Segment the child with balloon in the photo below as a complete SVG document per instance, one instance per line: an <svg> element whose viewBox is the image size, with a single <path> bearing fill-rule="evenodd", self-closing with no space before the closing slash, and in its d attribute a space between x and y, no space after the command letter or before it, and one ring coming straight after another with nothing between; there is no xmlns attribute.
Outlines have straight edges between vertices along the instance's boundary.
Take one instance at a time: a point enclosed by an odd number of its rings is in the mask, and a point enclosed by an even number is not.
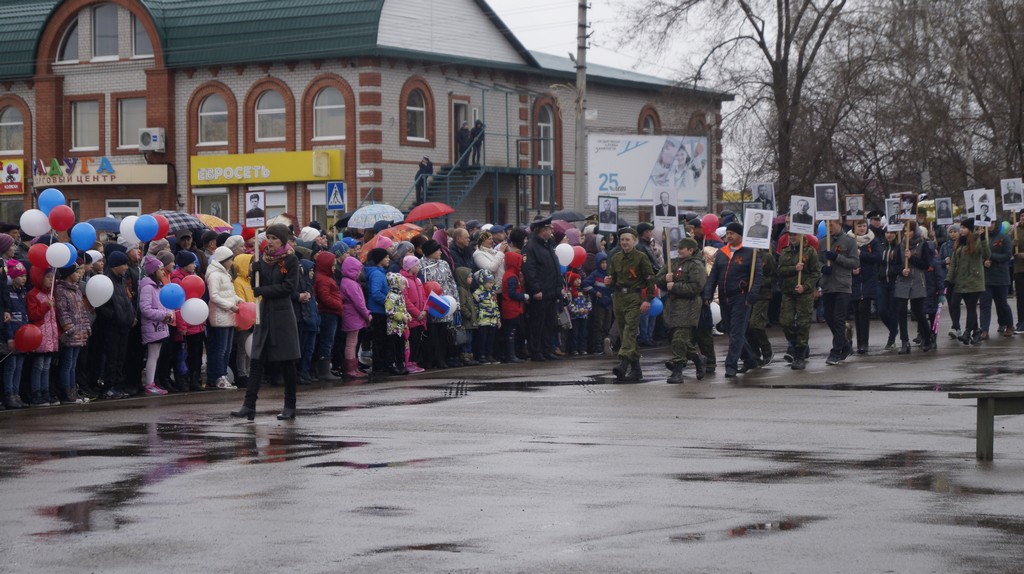
<svg viewBox="0 0 1024 574"><path fill-rule="evenodd" d="M6 311L11 319L3 323L4 334L3 338L8 356L3 363L3 404L8 409L21 409L29 406L20 399L20 386L26 349L19 346L16 336L25 325L33 326L29 324L28 319L26 291L27 271L22 263L11 258L6 264L6 272L10 282L7 301L5 301Z"/></svg>
<svg viewBox="0 0 1024 574"><path fill-rule="evenodd" d="M176 380L176 385L183 390L187 381L188 390L196 392L204 389L201 379L201 371L205 333L203 324L190 324L186 322L181 314L180 308L184 303L185 297L181 297L181 301L177 305L179 309L175 311L175 341L184 342L186 357L184 363L185 369L179 368ZM171 283L180 286L182 291L187 291L184 287L187 282L189 289L199 290L199 297L205 290L205 283L195 273L198 260L192 251L178 251L175 262L178 268L171 274Z"/></svg>
<svg viewBox="0 0 1024 574"><path fill-rule="evenodd" d="M158 380L166 385L169 378L173 354L165 351L169 338L170 328L175 322L175 313L163 305L161 294L163 287L163 266L160 260L147 254L143 262L144 277L140 281L139 311L141 316L141 332L142 342L146 347L146 381L143 387L147 396L167 395L168 391L157 384Z"/></svg>
<svg viewBox="0 0 1024 574"><path fill-rule="evenodd" d="M27 297L27 303L29 319L42 333L42 342L32 353L31 392L30 407L59 405L60 401L50 393L50 368L53 356L58 350L58 330L54 301L51 295L54 278L54 268L33 267L30 273L33 286Z"/></svg>
<svg viewBox="0 0 1024 574"><path fill-rule="evenodd" d="M62 404L85 404L89 400L80 396L76 376L79 357L82 350L86 345L91 334L91 322L79 283L84 271L77 264L57 270L58 280L54 290L54 296L56 307L56 317L60 330L58 362L58 378Z"/></svg>

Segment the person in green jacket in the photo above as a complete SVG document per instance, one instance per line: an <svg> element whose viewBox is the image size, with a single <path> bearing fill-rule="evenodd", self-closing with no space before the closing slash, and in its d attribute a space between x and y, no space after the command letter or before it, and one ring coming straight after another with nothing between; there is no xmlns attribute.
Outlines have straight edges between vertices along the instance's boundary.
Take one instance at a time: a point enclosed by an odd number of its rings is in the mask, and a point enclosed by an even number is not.
<svg viewBox="0 0 1024 574"><path fill-rule="evenodd" d="M983 340L988 338L988 333L992 318L992 304L995 304L998 326L997 332L1007 337L1013 336L1014 326L1012 310L1008 302L1008 296L1011 283L1011 262L1013 258L1013 244L1011 239L1001 231L1001 222L993 221L989 229L988 240L991 255L985 262L985 291L979 298L980 312L979 322Z"/></svg>
<svg viewBox="0 0 1024 574"><path fill-rule="evenodd" d="M647 313L650 308L650 301L654 295L654 271L649 257L636 248L638 237L636 230L627 227L619 230L619 250L612 256L605 282L613 291L613 310L620 340L619 363L613 370L617 380L624 382L637 382L643 379L639 361L640 354L637 348L637 340L641 314Z"/></svg>
<svg viewBox="0 0 1024 574"><path fill-rule="evenodd" d="M672 371L666 382L670 384L678 384L683 382L682 371L688 358L693 361L696 369L696 379L703 379L705 374L704 359L694 348L693 333L699 322L702 304L701 295L706 284L707 276L702 256L697 254L697 242L691 238L683 238L677 243L678 257L672 259L669 265L660 269L655 280L658 287L669 293L665 303L664 320L666 327L672 330L672 359L665 364Z"/></svg>
<svg viewBox="0 0 1024 574"><path fill-rule="evenodd" d="M961 231L958 245L954 249L946 282L947 289L954 284L965 305L967 318L964 331L960 339L964 344L979 344L982 340L978 320L978 304L981 293L985 291L984 262L992 256L988 243L975 232L974 220L961 221Z"/></svg>
<svg viewBox="0 0 1024 574"><path fill-rule="evenodd" d="M773 350L766 331L768 320L768 309L772 298L773 286L777 272L777 262L770 249L760 252L759 261L762 267L763 280L758 300L753 306L747 329L746 337L754 356L762 367L770 364L773 358Z"/></svg>
<svg viewBox="0 0 1024 574"><path fill-rule="evenodd" d="M817 252L806 240L801 258L800 235L789 233L788 245L780 252L777 269L777 279L780 283L782 298L779 321L787 338L794 346L792 369L803 370L808 353L809 330L814 318L815 294L816 287L821 275L821 267Z"/></svg>

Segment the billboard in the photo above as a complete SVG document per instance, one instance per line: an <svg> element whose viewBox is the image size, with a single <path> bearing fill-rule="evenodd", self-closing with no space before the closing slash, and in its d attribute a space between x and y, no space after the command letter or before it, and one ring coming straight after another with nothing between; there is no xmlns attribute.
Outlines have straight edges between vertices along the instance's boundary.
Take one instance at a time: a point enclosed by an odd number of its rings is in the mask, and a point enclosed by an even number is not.
<svg viewBox="0 0 1024 574"><path fill-rule="evenodd" d="M696 136L652 136L601 134L589 134L588 139L588 205L597 205L598 196L613 196L619 198L619 205L651 205L658 202L664 191L676 199L678 207L699 207L707 205L710 173L707 138Z"/></svg>

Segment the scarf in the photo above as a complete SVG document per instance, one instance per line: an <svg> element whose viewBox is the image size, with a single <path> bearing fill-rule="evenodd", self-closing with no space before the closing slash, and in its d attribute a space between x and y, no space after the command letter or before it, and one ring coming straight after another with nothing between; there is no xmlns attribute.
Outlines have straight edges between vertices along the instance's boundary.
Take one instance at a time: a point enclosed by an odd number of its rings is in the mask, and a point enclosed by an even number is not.
<svg viewBox="0 0 1024 574"><path fill-rule="evenodd" d="M287 243L272 253L269 249L264 251L263 256L263 261L268 264L271 265L277 264L281 273L286 275L287 269L284 263L284 259L289 255L294 254L294 249Z"/></svg>
<svg viewBox="0 0 1024 574"><path fill-rule="evenodd" d="M869 229L865 235L856 235L852 230L847 233L848 236L852 237L856 240L858 248L864 247L869 244L874 240L874 236L873 232Z"/></svg>

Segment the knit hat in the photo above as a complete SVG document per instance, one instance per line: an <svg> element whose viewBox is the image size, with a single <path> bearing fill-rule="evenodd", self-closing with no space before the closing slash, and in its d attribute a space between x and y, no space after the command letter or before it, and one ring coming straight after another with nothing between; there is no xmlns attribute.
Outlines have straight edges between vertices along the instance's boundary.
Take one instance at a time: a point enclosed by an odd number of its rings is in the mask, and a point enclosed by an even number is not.
<svg viewBox="0 0 1024 574"><path fill-rule="evenodd" d="M424 243L421 249L424 255L424 256L428 256L440 250L442 246L436 241L432 239Z"/></svg>
<svg viewBox="0 0 1024 574"><path fill-rule="evenodd" d="M303 227L298 235L298 239L307 242L311 242L318 238L320 234L320 230L310 227Z"/></svg>
<svg viewBox="0 0 1024 574"><path fill-rule="evenodd" d="M222 263L235 256L233 251L225 246L221 246L216 249L213 255L213 259L218 262Z"/></svg>
<svg viewBox="0 0 1024 574"><path fill-rule="evenodd" d="M66 279L76 272L79 268L78 264L73 264L56 270L56 274L58 278L62 280Z"/></svg>
<svg viewBox="0 0 1024 574"><path fill-rule="evenodd" d="M350 247L343 241L336 241L330 248L331 253L338 257L347 253Z"/></svg>
<svg viewBox="0 0 1024 574"><path fill-rule="evenodd" d="M405 256L402 262L402 268L406 271L410 271L414 267L420 263L420 260L414 256Z"/></svg>
<svg viewBox="0 0 1024 574"><path fill-rule="evenodd" d="M391 248L394 244L393 240L387 237L383 236L378 236L376 247L387 250Z"/></svg>
<svg viewBox="0 0 1024 574"><path fill-rule="evenodd" d="M974 231L975 225L975 221L972 219L965 219L960 222L961 227L965 228L969 231Z"/></svg>
<svg viewBox="0 0 1024 574"><path fill-rule="evenodd" d="M175 262L175 258L173 254L169 252L162 252L159 257L161 264L165 267Z"/></svg>
<svg viewBox="0 0 1024 574"><path fill-rule="evenodd" d="M243 227L242 231L241 236L246 242L255 237L256 231L254 228Z"/></svg>
<svg viewBox="0 0 1024 574"><path fill-rule="evenodd" d="M268 236L272 236L280 240L283 244L288 242L293 237L288 227L281 223L277 223L271 226L264 232Z"/></svg>
<svg viewBox="0 0 1024 574"><path fill-rule="evenodd" d="M691 238L687 237L679 240L677 244L677 249L682 249L686 248L696 250L697 248L697 242Z"/></svg>
<svg viewBox="0 0 1024 574"><path fill-rule="evenodd" d="M640 222L636 227L637 233L642 234L648 231L652 231L655 227L649 222Z"/></svg>
<svg viewBox="0 0 1024 574"><path fill-rule="evenodd" d="M234 251L237 249L243 249L245 245L245 241L242 236L238 235L233 235L228 237L224 244L224 246Z"/></svg>
<svg viewBox="0 0 1024 574"><path fill-rule="evenodd" d="M726 227L726 232L732 232L742 236L743 232L743 225L737 222L731 222Z"/></svg>
<svg viewBox="0 0 1024 574"><path fill-rule="evenodd" d="M388 254L386 250L378 247L371 250L367 256L366 261L367 265L374 266L378 265L384 258L388 257Z"/></svg>
<svg viewBox="0 0 1024 574"><path fill-rule="evenodd" d="M474 280L476 284L481 285L485 284L485 283L494 281L494 277L493 273L488 270L484 269L478 269L474 274Z"/></svg>
<svg viewBox="0 0 1024 574"><path fill-rule="evenodd" d="M146 255L143 261L143 270L146 276L151 275L159 269L163 267L162 262L157 258L150 255Z"/></svg>
<svg viewBox="0 0 1024 574"><path fill-rule="evenodd" d="M111 256L114 252L119 252L123 254L127 254L127 249L122 245L115 243L107 243L104 247L104 253L105 257L109 260Z"/></svg>
<svg viewBox="0 0 1024 574"><path fill-rule="evenodd" d="M7 274L11 279L23 276L27 274L27 271L24 265L19 260L11 259L7 261L6 267L7 269Z"/></svg>
<svg viewBox="0 0 1024 574"><path fill-rule="evenodd" d="M390 221L381 220L374 223L372 229L375 234L386 229L392 225Z"/></svg>
<svg viewBox="0 0 1024 574"><path fill-rule="evenodd" d="M109 268L113 268L128 264L129 262L128 258L125 252L115 250L107 256L107 262Z"/></svg>
<svg viewBox="0 0 1024 574"><path fill-rule="evenodd" d="M194 254L191 251L183 250L179 251L175 258L175 263L178 268L183 268L196 263Z"/></svg>
<svg viewBox="0 0 1024 574"><path fill-rule="evenodd" d="M0 253L6 252L10 247L14 245L14 239L9 235L5 233L0 233Z"/></svg>

